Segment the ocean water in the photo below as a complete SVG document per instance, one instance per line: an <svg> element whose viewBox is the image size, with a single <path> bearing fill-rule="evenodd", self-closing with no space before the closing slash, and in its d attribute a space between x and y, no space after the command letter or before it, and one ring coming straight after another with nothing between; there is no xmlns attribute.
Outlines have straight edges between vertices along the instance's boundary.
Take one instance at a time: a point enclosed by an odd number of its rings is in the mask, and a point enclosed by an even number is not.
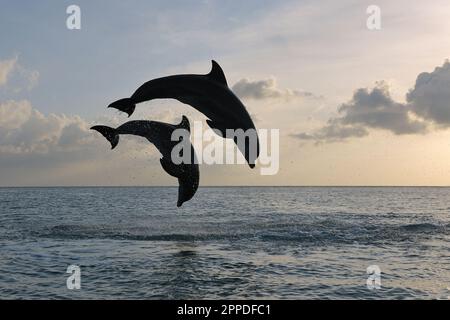
<svg viewBox="0 0 450 320"><path fill-rule="evenodd" d="M195 198L176 209L177 188L81 188L0 188L0 299L53 299L246 299L448 299L450 295L450 188L404 188L274 187L200 188ZM69 265L78 265L81 271L81 289L69 290L65 282L70 275L66 272ZM379 289L367 288L367 267L377 265L381 272Z"/></svg>

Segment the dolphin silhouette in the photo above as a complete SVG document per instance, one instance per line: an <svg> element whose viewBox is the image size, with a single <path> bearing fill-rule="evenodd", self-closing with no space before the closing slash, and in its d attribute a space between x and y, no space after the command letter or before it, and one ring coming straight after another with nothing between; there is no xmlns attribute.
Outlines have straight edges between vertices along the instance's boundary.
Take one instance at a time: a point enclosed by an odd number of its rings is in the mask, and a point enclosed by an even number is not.
<svg viewBox="0 0 450 320"><path fill-rule="evenodd" d="M185 129L190 133L190 125L187 117L183 115L181 124L175 125L154 121L139 120L127 122L116 128L98 125L90 128L99 132L111 143L111 149L115 148L119 141L119 135L126 134L141 136L146 138L151 143L155 145L162 155L160 162L163 169L170 175L177 178L179 183L177 207L179 207L185 202L191 199L197 191L199 183L199 169L194 150L190 142L191 152L190 161L182 162L176 165L172 160L171 154L173 149L179 142L171 139L173 131L180 128Z"/></svg>
<svg viewBox="0 0 450 320"><path fill-rule="evenodd" d="M244 105L234 93L229 89L223 70L216 61L212 60L212 69L208 74L204 75L189 74L181 75L174 75L150 80L139 87L130 98L126 98L118 100L110 104L107 108L115 108L131 116L135 109L136 104L155 99L171 98L192 106L209 118L206 122L215 132L223 137L226 137L226 129L236 130L241 129L245 132L251 128L255 141L250 144L250 138L245 138L244 145L237 142L236 136L232 137L240 150L244 155L250 167L254 169L255 161L259 155L259 141L254 124Z"/></svg>

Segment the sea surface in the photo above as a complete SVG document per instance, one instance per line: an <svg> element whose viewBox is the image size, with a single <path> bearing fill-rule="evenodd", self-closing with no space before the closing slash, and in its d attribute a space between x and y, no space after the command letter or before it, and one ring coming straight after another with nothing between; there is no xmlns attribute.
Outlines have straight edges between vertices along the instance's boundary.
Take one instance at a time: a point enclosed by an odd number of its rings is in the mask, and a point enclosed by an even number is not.
<svg viewBox="0 0 450 320"><path fill-rule="evenodd" d="M200 188L195 197L180 208L176 208L177 188L128 187L84 188L0 188L0 299L222 299L450 299L450 188L368 187L253 187ZM73 275L66 271L71 264L80 267L81 289L67 289L67 279ZM380 269L379 282L368 281L367 270L370 265Z"/></svg>

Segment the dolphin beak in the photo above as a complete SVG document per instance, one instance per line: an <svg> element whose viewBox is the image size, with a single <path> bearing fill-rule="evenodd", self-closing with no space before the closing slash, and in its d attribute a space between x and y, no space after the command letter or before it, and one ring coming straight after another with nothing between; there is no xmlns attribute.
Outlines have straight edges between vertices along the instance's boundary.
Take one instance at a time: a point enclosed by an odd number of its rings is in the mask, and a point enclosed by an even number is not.
<svg viewBox="0 0 450 320"><path fill-rule="evenodd" d="M249 166L252 170L255 166L255 164L253 164L249 163Z"/></svg>

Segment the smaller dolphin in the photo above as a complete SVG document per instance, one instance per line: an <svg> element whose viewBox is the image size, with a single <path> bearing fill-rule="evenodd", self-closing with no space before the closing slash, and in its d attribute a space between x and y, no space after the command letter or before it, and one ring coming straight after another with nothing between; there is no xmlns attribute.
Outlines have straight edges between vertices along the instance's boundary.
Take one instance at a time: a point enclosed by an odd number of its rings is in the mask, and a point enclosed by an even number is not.
<svg viewBox="0 0 450 320"><path fill-rule="evenodd" d="M226 78L222 69L216 61L212 60L212 70L206 75L190 74L174 75L151 80L143 84L134 92L130 98L124 98L111 103L107 108L114 108L126 113L130 116L135 111L136 104L155 99L175 99L183 103L190 105L202 113L209 118L206 122L217 133L223 137L226 137L226 129L236 130L241 129L245 132L250 129L254 130L254 143L250 143L250 138L246 138L245 145L239 145L236 137L233 137L235 142L244 156L251 168L254 168L256 159L259 155L259 142L255 126L251 118L244 105L228 86Z"/></svg>
<svg viewBox="0 0 450 320"><path fill-rule="evenodd" d="M191 152L191 157L189 163L183 162L179 164L175 164L172 160L171 154L173 149L180 141L172 141L172 134L175 129L185 129L190 133L190 124L187 117L183 115L181 123L177 125L168 124L156 121L150 121L140 120L127 122L116 128L98 125L90 128L99 132L111 143L111 150L117 146L120 134L127 134L140 136L146 138L151 143L155 145L162 155L160 162L164 170L170 175L177 178L179 183L177 207L179 207L185 202L191 199L197 191L199 183L199 169L194 150L190 142Z"/></svg>

